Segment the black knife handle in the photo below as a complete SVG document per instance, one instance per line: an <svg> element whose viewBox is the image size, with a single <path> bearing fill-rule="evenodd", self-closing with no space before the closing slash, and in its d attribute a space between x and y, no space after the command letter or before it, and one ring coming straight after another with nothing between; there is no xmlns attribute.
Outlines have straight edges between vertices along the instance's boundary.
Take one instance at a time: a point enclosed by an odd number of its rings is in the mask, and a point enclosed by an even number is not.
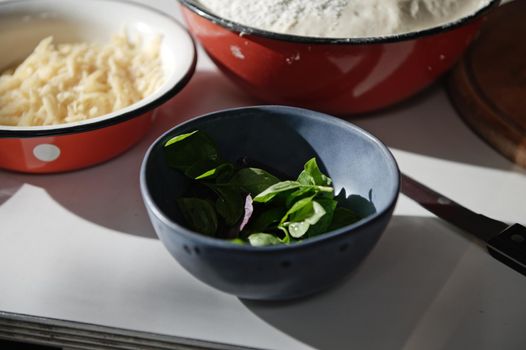
<svg viewBox="0 0 526 350"><path fill-rule="evenodd" d="M518 224L515 224L510 226L495 237L487 241L487 247L490 254L495 258L512 268L524 275L526 275L526 227Z"/></svg>

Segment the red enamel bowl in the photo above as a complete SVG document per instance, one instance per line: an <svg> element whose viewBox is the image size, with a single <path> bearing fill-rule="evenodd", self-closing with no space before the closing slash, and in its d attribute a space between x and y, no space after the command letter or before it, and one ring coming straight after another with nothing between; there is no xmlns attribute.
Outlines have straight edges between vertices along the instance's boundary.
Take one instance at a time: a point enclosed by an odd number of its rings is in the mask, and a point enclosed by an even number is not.
<svg viewBox="0 0 526 350"><path fill-rule="evenodd" d="M421 31L393 36L372 38L320 38L278 34L241 25L217 16L192 0L180 0L184 16L190 30L202 45L209 56L225 74L250 94L270 103L295 105L338 115L344 115L374 111L408 98L432 83L452 66L459 58L476 35L485 14L498 5L499 0L495 0L471 15L449 24Z"/></svg>
<svg viewBox="0 0 526 350"><path fill-rule="evenodd" d="M82 168L108 160L124 152L143 137L153 121L152 113L155 108L179 92L189 81L195 69L196 53L194 42L187 30L172 18L154 9L123 0L91 0L87 1L67 0L18 0L0 3L0 71L25 59L43 38L52 35L55 42L107 42L112 35L124 29L130 38L139 36L146 41L154 36L161 35L161 60L164 73L164 83L155 93L132 105L109 114L79 122L55 125L25 127L0 125L0 168L29 173L46 173L67 171Z"/></svg>

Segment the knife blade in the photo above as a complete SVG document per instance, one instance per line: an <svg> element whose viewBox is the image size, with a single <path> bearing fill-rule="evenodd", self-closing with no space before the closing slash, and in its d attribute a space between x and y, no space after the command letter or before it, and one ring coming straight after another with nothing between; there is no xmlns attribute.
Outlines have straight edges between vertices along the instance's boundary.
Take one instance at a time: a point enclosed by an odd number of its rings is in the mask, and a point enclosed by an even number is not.
<svg viewBox="0 0 526 350"><path fill-rule="evenodd" d="M418 203L420 205L442 219L471 234L485 243L489 253L495 258L520 273L526 276L526 227L516 223L511 225L505 223L474 212L426 186L405 174L401 174L401 192Z"/></svg>

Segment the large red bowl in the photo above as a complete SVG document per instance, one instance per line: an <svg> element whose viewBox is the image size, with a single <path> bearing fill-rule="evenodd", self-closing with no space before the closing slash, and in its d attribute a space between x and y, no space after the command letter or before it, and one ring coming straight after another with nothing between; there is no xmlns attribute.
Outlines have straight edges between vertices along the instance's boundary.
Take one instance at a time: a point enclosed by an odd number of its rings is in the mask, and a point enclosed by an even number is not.
<svg viewBox="0 0 526 350"><path fill-rule="evenodd" d="M181 90L191 78L196 66L196 52L194 42L186 29L172 18L154 9L123 0L26 0L0 2L0 70L24 59L43 38L53 35L55 42L107 42L112 35L124 29L132 39L138 35L145 40L158 35L162 36L160 56L165 80L161 87L151 95L132 105L113 113L79 122L57 125L24 127L0 125L0 168L23 172L38 173L62 172L82 168L111 159L128 149L145 135L153 121L152 113L154 109Z"/></svg>
<svg viewBox="0 0 526 350"><path fill-rule="evenodd" d="M456 22L423 31L387 37L342 39L305 37L273 33L241 25L217 16L192 0L179 0L182 5L184 16L190 30L202 45L210 57L224 73L245 90L258 98L271 103L296 105L339 115L343 115L373 111L403 100L421 90L433 82L451 67L459 58L478 32L482 19L487 12L498 5L499 0L494 0L477 12Z"/></svg>

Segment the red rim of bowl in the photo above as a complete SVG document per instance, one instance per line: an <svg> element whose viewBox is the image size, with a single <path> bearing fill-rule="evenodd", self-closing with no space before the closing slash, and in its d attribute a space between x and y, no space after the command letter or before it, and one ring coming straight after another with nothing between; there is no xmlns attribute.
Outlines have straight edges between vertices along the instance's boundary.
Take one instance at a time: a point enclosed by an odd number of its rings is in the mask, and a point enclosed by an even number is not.
<svg viewBox="0 0 526 350"><path fill-rule="evenodd" d="M357 45L383 43L390 43L416 39L421 37L435 34L454 29L463 25L468 22L477 18L493 8L499 5L501 0L490 0L488 4L471 14L454 21L438 26L418 31L386 36L351 38L342 38L312 37L278 33L252 27L237 23L219 16L210 11L203 6L198 4L193 0L177 0L184 6L191 11L202 17L231 31L245 35L250 35L283 41L306 44L353 44Z"/></svg>
<svg viewBox="0 0 526 350"><path fill-rule="evenodd" d="M192 43L193 57L192 61L184 75L176 84L156 99L133 110L105 119L91 123L87 123L79 125L61 126L66 124L58 124L56 129L34 130L2 130L0 124L0 138L25 138L47 136L60 135L90 131L120 123L142 115L161 105L183 89L190 80L195 70L197 61L197 53L195 41L187 29L173 17L162 11L146 5L127 0L110 0L113 2L126 4L131 6L140 7L152 12L154 12L168 19L181 28L187 33ZM30 2L35 0L9 0L0 2L0 9L4 6L16 3L26 2Z"/></svg>

